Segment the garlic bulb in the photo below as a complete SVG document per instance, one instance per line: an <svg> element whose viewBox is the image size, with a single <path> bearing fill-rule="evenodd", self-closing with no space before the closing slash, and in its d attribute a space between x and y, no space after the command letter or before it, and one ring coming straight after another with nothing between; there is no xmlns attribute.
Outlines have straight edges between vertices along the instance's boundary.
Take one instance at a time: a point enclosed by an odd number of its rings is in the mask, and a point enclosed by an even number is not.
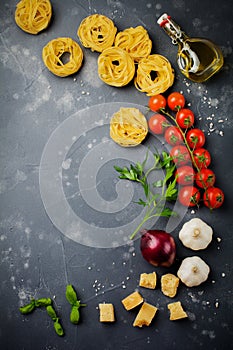
<svg viewBox="0 0 233 350"><path fill-rule="evenodd" d="M208 225L202 220L198 218L194 218L189 221L185 223L179 233L179 239L182 241L183 245L190 249L197 250L205 249L209 244L212 240L213 232L212 228Z"/></svg>
<svg viewBox="0 0 233 350"><path fill-rule="evenodd" d="M177 275L184 284L189 287L197 286L207 280L210 270L209 266L199 257L198 256L194 256L192 257L188 257L183 260L178 270Z"/></svg>

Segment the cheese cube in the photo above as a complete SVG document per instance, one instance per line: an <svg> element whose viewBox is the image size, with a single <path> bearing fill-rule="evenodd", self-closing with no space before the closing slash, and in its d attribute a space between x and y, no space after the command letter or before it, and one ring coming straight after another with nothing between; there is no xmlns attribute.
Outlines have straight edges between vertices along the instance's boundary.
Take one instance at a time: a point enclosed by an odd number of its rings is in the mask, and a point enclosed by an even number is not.
<svg viewBox="0 0 233 350"><path fill-rule="evenodd" d="M150 289L155 289L157 280L157 277L155 272L151 272L153 273L142 273L140 276L139 286Z"/></svg>
<svg viewBox="0 0 233 350"><path fill-rule="evenodd" d="M132 309L139 305L143 302L143 299L141 295L136 291L135 291L122 300L122 303L125 308L127 311Z"/></svg>
<svg viewBox="0 0 233 350"><path fill-rule="evenodd" d="M113 304L109 303L101 303L103 304L99 304L100 318L99 317L100 322L113 322L115 321L114 312L114 308Z"/></svg>
<svg viewBox="0 0 233 350"><path fill-rule="evenodd" d="M176 295L178 286L179 284L179 278L176 276L170 273L166 274L161 277L161 287L163 294L172 298L173 297Z"/></svg>
<svg viewBox="0 0 233 350"><path fill-rule="evenodd" d="M144 302L141 307L134 321L133 326L135 327L149 326L153 319L157 311L157 308L154 306L145 302Z"/></svg>
<svg viewBox="0 0 233 350"><path fill-rule="evenodd" d="M172 303L171 303L167 305L167 306L170 311L170 320L176 320L188 317L186 312L183 309L183 308L180 301Z"/></svg>

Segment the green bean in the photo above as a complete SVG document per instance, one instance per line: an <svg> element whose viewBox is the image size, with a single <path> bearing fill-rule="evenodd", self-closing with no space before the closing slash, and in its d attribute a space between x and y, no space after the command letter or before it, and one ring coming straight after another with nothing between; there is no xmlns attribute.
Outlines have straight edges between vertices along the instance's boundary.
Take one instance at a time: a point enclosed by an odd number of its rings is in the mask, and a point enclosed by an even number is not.
<svg viewBox="0 0 233 350"><path fill-rule="evenodd" d="M36 307L35 305L35 301L33 298L30 303L24 306L19 308L20 312L23 314L28 314L32 312L35 308Z"/></svg>

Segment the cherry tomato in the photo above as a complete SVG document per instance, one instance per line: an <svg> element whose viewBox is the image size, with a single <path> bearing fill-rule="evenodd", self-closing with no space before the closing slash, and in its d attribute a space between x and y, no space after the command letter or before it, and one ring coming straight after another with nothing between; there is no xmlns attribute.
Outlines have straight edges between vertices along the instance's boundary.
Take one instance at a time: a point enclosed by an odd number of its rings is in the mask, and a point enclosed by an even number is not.
<svg viewBox="0 0 233 350"><path fill-rule="evenodd" d="M169 126L165 131L165 132L164 136L167 143L173 146L183 143L183 137L180 131L177 127L173 126Z"/></svg>
<svg viewBox="0 0 233 350"><path fill-rule="evenodd" d="M167 127L170 125L168 121L163 115L159 114L155 114L151 116L148 123L150 130L155 134L162 135Z"/></svg>
<svg viewBox="0 0 233 350"><path fill-rule="evenodd" d="M215 209L220 207L223 204L224 200L224 194L222 190L216 187L209 187L205 192L203 197L204 203L204 205L211 209Z"/></svg>
<svg viewBox="0 0 233 350"><path fill-rule="evenodd" d="M167 103L170 109L174 111L177 111L184 107L185 103L185 99L183 95L181 93L177 92L174 92L170 94L167 99Z"/></svg>
<svg viewBox="0 0 233 350"><path fill-rule="evenodd" d="M196 164L199 169L207 168L210 165L211 161L211 156L209 152L206 149L202 148L197 148L199 149L195 149L193 152L194 159Z"/></svg>
<svg viewBox="0 0 233 350"><path fill-rule="evenodd" d="M158 95L152 96L150 97L148 105L151 111L157 112L161 109L166 107L166 99L163 95L159 94Z"/></svg>
<svg viewBox="0 0 233 350"><path fill-rule="evenodd" d="M181 204L188 207L188 206L191 207L195 206L199 203L200 199L201 196L199 191L196 187L192 186L185 186L181 188L178 194L178 199Z"/></svg>
<svg viewBox="0 0 233 350"><path fill-rule="evenodd" d="M190 148L195 149L193 148L197 149L200 148L204 145L205 141L205 136L203 132L199 129L198 128L194 128L194 129L189 130L186 135L186 139Z"/></svg>
<svg viewBox="0 0 233 350"><path fill-rule="evenodd" d="M203 168L203 169L199 170L201 171L197 173L195 178L197 186L201 188L206 188L211 187L214 185L216 177L213 171L212 170Z"/></svg>
<svg viewBox="0 0 233 350"><path fill-rule="evenodd" d="M171 149L170 154L174 162L177 166L181 166L186 164L191 160L189 152L186 146L182 145L179 145L175 146Z"/></svg>
<svg viewBox="0 0 233 350"><path fill-rule="evenodd" d="M177 177L177 183L179 183L181 185L191 185L194 183L195 173L193 168L192 167L192 166L185 165L178 168L177 169L175 173L175 177Z"/></svg>
<svg viewBox="0 0 233 350"><path fill-rule="evenodd" d="M178 111L176 115L176 120L179 126L184 129L187 129L193 126L195 118L193 112L189 109L185 109L183 108Z"/></svg>

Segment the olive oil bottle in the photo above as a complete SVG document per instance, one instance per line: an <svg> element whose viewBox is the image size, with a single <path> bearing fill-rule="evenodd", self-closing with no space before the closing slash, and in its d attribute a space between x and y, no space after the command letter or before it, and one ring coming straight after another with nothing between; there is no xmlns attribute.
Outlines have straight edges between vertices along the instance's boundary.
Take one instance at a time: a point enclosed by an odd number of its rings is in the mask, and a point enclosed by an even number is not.
<svg viewBox="0 0 233 350"><path fill-rule="evenodd" d="M206 81L222 67L224 62L223 55L219 47L209 40L202 38L194 38L187 36L173 20L167 14L163 14L158 20L157 22L164 30L169 36L172 40L172 44L178 45L178 49L177 60L178 66L182 73L189 79L195 82L199 82L200 83Z"/></svg>

